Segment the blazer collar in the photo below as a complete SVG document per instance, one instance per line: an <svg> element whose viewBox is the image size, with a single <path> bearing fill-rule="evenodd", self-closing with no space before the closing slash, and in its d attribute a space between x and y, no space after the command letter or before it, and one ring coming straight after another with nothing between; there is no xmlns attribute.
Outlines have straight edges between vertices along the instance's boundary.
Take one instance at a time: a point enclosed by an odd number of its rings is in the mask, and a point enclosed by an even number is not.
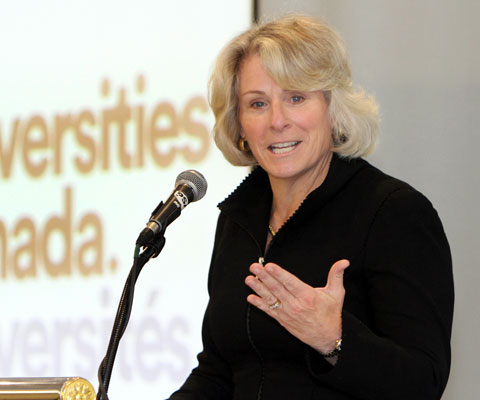
<svg viewBox="0 0 480 400"><path fill-rule="evenodd" d="M266 239L272 200L272 193L267 173L262 168L257 166L227 198L218 205L219 209L230 217L239 225L251 233L262 247ZM369 164L364 160L359 158L348 160L340 157L334 153L327 175L323 183L306 197L295 213L286 221L284 226L294 226L301 223L305 217L310 215L313 209L317 209L329 201L362 169Z"/></svg>

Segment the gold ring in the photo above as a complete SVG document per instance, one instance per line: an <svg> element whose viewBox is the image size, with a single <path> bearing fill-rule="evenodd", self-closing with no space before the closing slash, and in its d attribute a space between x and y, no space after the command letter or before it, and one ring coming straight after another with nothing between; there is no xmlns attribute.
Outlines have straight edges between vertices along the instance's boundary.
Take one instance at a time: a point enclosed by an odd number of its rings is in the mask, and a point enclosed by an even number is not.
<svg viewBox="0 0 480 400"><path fill-rule="evenodd" d="M271 305L269 305L269 307L272 311L273 310L279 307L281 304L280 300L277 299L275 303Z"/></svg>

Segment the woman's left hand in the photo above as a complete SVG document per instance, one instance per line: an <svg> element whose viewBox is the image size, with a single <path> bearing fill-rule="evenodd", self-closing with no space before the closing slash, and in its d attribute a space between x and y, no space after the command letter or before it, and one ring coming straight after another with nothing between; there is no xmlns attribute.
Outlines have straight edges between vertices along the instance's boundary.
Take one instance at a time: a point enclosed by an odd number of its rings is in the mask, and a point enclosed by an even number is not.
<svg viewBox="0 0 480 400"><path fill-rule="evenodd" d="M341 337L342 329L342 322L341 318L345 291L343 284L343 272L349 265L349 260L338 260L331 268L329 272L326 286L315 288L306 284L295 276L276 264L270 262L264 266L258 263L251 264L250 271L255 276L249 275L244 282L257 294L252 294L247 297L247 301L261 310L276 320L293 335L321 353L327 353L333 350L335 346L335 341Z"/></svg>

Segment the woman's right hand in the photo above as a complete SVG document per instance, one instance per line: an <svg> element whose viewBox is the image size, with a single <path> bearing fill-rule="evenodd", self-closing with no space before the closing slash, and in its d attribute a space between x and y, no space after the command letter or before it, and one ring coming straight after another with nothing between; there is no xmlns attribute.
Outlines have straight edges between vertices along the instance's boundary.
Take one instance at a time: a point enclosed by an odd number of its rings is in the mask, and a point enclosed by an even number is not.
<svg viewBox="0 0 480 400"><path fill-rule="evenodd" d="M278 321L282 326L299 339L324 355L333 350L337 339L341 339L342 329L342 313L345 290L343 284L343 277L344 271L349 265L349 260L340 260L333 264L329 272L326 286L315 288L305 283L298 278L275 263L268 263L264 266L258 263L253 263L250 267L251 274L246 279L246 284L257 294L252 294L247 297L247 301Z"/></svg>

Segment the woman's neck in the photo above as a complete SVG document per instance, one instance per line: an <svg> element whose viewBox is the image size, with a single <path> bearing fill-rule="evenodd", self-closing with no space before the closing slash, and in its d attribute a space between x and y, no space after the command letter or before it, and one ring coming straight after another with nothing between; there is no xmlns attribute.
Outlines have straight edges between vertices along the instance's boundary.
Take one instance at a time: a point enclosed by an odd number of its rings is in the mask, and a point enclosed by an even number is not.
<svg viewBox="0 0 480 400"><path fill-rule="evenodd" d="M332 152L321 161L316 169L307 174L305 174L300 178L295 177L290 179L277 178L269 176L273 197L272 209L271 210L270 224L273 228L275 232L292 216L307 196L310 193L321 185L324 181L328 173L332 157Z"/></svg>

